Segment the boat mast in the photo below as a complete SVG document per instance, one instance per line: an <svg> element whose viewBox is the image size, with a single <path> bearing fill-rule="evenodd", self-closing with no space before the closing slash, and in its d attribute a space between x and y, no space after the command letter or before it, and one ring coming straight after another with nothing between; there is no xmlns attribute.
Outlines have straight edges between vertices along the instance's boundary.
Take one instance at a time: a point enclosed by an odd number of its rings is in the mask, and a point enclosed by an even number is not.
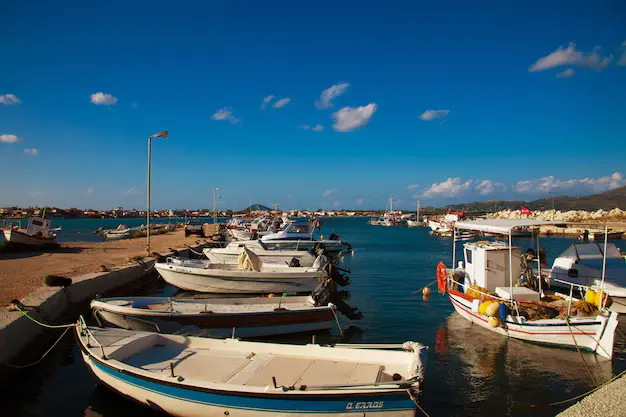
<svg viewBox="0 0 626 417"><path fill-rule="evenodd" d="M418 199L417 204L416 216L416 220L419 224L420 205L420 202Z"/></svg>

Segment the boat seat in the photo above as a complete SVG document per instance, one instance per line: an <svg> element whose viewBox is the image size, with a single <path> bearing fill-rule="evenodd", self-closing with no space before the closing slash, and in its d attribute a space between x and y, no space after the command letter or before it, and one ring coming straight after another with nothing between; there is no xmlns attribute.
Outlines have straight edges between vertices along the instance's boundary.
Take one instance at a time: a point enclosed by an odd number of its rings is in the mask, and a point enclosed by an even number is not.
<svg viewBox="0 0 626 417"><path fill-rule="evenodd" d="M297 385L314 385L337 384L360 384L358 383L370 384L377 382L381 369L381 365L350 362L341 362L325 360L314 360L310 367L302 374L301 378L297 381Z"/></svg>
<svg viewBox="0 0 626 417"><path fill-rule="evenodd" d="M290 386L295 385L305 371L313 362L313 360L298 358L293 358L281 356L274 356L268 361L243 384L249 386L258 386L263 387L273 385L272 377L275 377L278 385Z"/></svg>

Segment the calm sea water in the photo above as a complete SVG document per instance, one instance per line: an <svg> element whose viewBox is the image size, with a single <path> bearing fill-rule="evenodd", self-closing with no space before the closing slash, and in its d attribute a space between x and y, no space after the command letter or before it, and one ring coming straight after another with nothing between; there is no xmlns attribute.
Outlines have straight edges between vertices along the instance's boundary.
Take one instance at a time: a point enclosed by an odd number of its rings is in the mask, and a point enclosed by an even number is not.
<svg viewBox="0 0 626 417"><path fill-rule="evenodd" d="M322 234L338 233L355 247L354 256L347 256L344 266L352 269L352 283L349 287L351 303L358 305L365 318L352 324L358 326L347 332L344 341L399 343L409 340L419 341L429 347L425 386L421 399L422 406L432 416L532 415L537 416L552 416L568 406L552 406L548 404L575 396L592 388L589 376L577 352L563 349L548 348L504 338L470 323L456 314L448 300L434 291L428 300L409 294L434 280L436 263L443 260L450 264L452 249L450 239L430 237L426 228L387 228L370 226L362 219L330 219L323 221ZM95 384L71 338L67 338L38 366L24 374L3 404L3 410L10 416L95 416L110 417L125 416L148 417L157 415ZM593 354L584 354L584 358L598 381L603 382L625 369L622 356L611 362L600 360ZM542 238L541 245L547 250L550 261L572 243L572 238ZM174 294L176 289L163 285L146 291L152 294ZM274 339L281 342L307 342L309 338L291 336ZM101 225L92 219L93 224L76 226L76 230L93 230ZM531 246L530 240L518 239L515 243L524 248ZM619 241L617 245L626 250L625 241ZM330 338L340 341L335 330Z"/></svg>

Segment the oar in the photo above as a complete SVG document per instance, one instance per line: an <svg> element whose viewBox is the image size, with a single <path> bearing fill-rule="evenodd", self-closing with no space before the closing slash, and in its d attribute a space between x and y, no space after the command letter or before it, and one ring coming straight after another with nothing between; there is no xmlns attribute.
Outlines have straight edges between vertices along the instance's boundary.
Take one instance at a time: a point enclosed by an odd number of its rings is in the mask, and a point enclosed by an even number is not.
<svg viewBox="0 0 626 417"><path fill-rule="evenodd" d="M437 282L437 279L435 279L435 280L418 290L415 291L410 294L413 295L414 295L422 291L423 291L423 289L428 287L433 284Z"/></svg>

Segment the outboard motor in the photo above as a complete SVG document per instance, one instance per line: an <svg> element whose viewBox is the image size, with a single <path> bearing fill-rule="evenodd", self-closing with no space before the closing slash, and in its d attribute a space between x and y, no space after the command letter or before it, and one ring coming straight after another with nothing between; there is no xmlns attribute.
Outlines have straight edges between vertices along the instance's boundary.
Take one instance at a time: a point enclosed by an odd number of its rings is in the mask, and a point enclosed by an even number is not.
<svg viewBox="0 0 626 417"><path fill-rule="evenodd" d="M326 268L326 271L329 278L341 286L345 286L350 284L350 278L346 275L345 275L340 272L340 268L338 268L329 263Z"/></svg>
<svg viewBox="0 0 626 417"><path fill-rule="evenodd" d="M315 306L324 306L330 303L336 306L339 311L345 316L352 320L359 320L364 316L356 306L352 306L345 302L336 288L335 284L330 280L325 280L319 284L313 291L311 295L315 302Z"/></svg>
<svg viewBox="0 0 626 417"><path fill-rule="evenodd" d="M300 263L299 259L298 259L294 257L291 260L288 264L289 267L301 267L301 263Z"/></svg>
<svg viewBox="0 0 626 417"><path fill-rule="evenodd" d="M337 234L333 233L328 237L328 240L340 241L341 239Z"/></svg>

